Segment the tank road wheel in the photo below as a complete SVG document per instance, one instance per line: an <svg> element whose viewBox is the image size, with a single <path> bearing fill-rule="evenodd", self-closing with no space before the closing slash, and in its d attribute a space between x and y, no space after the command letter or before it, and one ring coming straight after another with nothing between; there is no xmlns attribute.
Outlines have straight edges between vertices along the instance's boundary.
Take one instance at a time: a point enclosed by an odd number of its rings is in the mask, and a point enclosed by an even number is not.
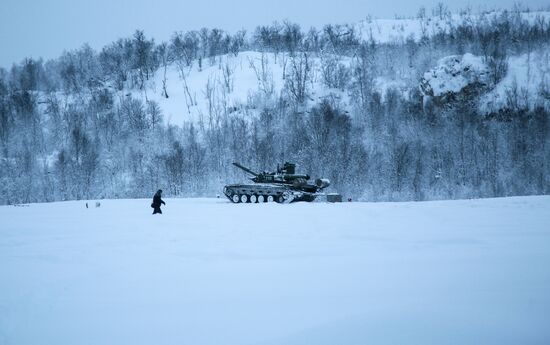
<svg viewBox="0 0 550 345"><path fill-rule="evenodd" d="M258 199L256 195L251 195L249 198L250 202L253 203L257 203L258 201Z"/></svg>
<svg viewBox="0 0 550 345"><path fill-rule="evenodd" d="M258 203L262 203L266 202L266 200L265 196L261 195L259 195L258 198Z"/></svg>
<svg viewBox="0 0 550 345"><path fill-rule="evenodd" d="M283 195L278 195L276 198L276 202L278 203L282 203L284 202L284 198Z"/></svg>
<svg viewBox="0 0 550 345"><path fill-rule="evenodd" d="M243 204L244 203L248 202L248 195L244 194L242 196L241 194L240 200Z"/></svg>
<svg viewBox="0 0 550 345"><path fill-rule="evenodd" d="M235 203L239 203L240 201L240 196L237 194L233 194L231 198L232 202Z"/></svg>
<svg viewBox="0 0 550 345"><path fill-rule="evenodd" d="M274 197L272 195L268 195L270 196L267 196L267 200L265 201L269 202L273 202L274 201Z"/></svg>

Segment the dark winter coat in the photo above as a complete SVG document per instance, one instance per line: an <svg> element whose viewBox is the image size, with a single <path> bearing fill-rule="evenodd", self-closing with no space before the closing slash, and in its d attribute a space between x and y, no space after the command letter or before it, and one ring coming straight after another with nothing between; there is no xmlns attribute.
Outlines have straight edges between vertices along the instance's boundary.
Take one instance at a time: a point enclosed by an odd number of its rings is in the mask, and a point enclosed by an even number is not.
<svg viewBox="0 0 550 345"><path fill-rule="evenodd" d="M160 204L165 204L165 203L161 198L161 194L158 192L154 194L152 206L154 208L158 208L162 205Z"/></svg>
<svg viewBox="0 0 550 345"><path fill-rule="evenodd" d="M161 204L164 204L165 206L165 202L161 199L161 195L162 191L160 190L156 192L153 198L153 202L150 206L154 208L153 214L157 214L158 213L162 214L162 212L160 208Z"/></svg>

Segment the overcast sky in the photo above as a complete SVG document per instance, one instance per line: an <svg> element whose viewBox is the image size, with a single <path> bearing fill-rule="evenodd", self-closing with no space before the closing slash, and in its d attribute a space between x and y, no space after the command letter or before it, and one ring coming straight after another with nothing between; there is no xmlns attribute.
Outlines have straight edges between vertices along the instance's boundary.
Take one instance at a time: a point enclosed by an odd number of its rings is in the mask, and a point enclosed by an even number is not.
<svg viewBox="0 0 550 345"><path fill-rule="evenodd" d="M148 37L154 37L157 42L169 39L173 31L217 27L232 32L243 28L249 30L260 24L269 24L276 20L280 21L287 19L299 23L305 28L312 26L320 27L328 23L358 22L369 14L379 18L392 18L396 15L414 16L421 5L429 9L441 1L407 0L393 0L389 1L371 0L198 0L190 1L144 0L0 0L0 66L8 67L26 57L42 57L46 59L58 57L63 51L78 48L85 42L97 49L121 37L129 37L137 29L143 29ZM446 2L451 10L469 6L475 10L479 8L504 7L510 8L516 0L456 0ZM548 7L548 0L526 0L522 2L533 9Z"/></svg>

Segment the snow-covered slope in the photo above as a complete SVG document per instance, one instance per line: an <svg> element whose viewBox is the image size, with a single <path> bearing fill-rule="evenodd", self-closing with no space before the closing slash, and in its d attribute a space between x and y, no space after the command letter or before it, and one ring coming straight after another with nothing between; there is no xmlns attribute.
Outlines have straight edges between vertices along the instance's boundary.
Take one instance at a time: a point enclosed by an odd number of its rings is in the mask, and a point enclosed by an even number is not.
<svg viewBox="0 0 550 345"><path fill-rule="evenodd" d="M100 208L85 209L84 201L0 207L0 344L424 344L544 344L550 342L550 268L550 196L415 203L374 203L232 204L222 199L168 199L162 216L150 216L150 200L102 200Z"/></svg>
<svg viewBox="0 0 550 345"><path fill-rule="evenodd" d="M363 39L368 40L372 38L376 43L403 42L410 38L417 41L424 37L432 37L440 33L448 33L451 29L463 25L469 25L473 23L477 23L488 24L502 16L507 16L516 20L526 21L531 24L543 20L547 23L550 19L550 12L546 11L524 12L519 13L507 11L491 11L491 12L480 14L474 14L465 12L458 14L447 14L432 16L426 16L414 18L392 19L382 19L368 18L358 23L354 27Z"/></svg>
<svg viewBox="0 0 550 345"><path fill-rule="evenodd" d="M543 105L544 102L550 106L550 94L543 94L550 91L550 49L539 49L529 54L524 54L517 56L511 56L508 60L508 71L504 78L496 85L494 89L482 98L481 108L486 112L493 112L503 108L508 105L515 106L526 109L531 109L536 105Z"/></svg>
<svg viewBox="0 0 550 345"><path fill-rule="evenodd" d="M190 67L179 68L175 63L167 68L166 79L168 98L164 96L163 87L164 72L162 68L158 70L153 81L148 83L148 87L145 91L148 99L156 101L161 107L168 123L180 125L185 121L208 121L209 117L221 116L225 108L238 113L255 113L255 107L261 107L254 99L260 99L264 102L277 100L284 88L287 77L292 73L292 59L286 54L263 54L259 52L243 52L236 56L232 54L224 55L202 61L202 68L196 60ZM346 94L337 89L328 88L323 81L320 57L309 57L308 62L311 68L310 77L307 88L310 97L308 101L316 102L331 93L345 101ZM349 58L340 57L339 62L349 67ZM145 97L145 94L135 90L135 96Z"/></svg>
<svg viewBox="0 0 550 345"><path fill-rule="evenodd" d="M164 69L159 69L144 91L133 90L133 95L142 99L154 100L160 105L167 123L181 125L185 122L214 121L225 112L238 114L253 115L260 111L264 102L275 102L283 92L289 92L285 86L292 74L292 59L285 53L274 54L249 51L205 59L199 64L197 59L188 67L172 63L166 72L167 99L163 91ZM550 21L550 12L501 12L479 14L458 14L406 19L366 19L352 26L361 39L368 40L372 39L378 43L396 42L402 44L409 38L419 41L423 36L430 37L460 25L478 25L482 27L505 17L512 21L525 21L531 24ZM534 106L541 83L548 83L548 49L542 48L529 55L510 56L508 60L508 72L499 85L481 99L482 112L497 111L505 106L507 92L512 86L529 91L530 96L529 107ZM349 108L349 88L345 91L328 87L323 78L323 68L322 57L310 54L309 61L311 72L307 87L308 105L318 103L321 98L332 95L342 100L342 108ZM378 75L373 81L373 88L383 96L388 88L393 87L405 93L416 86L410 75ZM439 94L455 91L470 80L452 77L434 80L432 92ZM488 73L487 68L479 57L466 52L463 58L467 66L474 67L467 78L475 78L474 72ZM440 73L439 68L457 56L447 56L423 73ZM351 58L343 56L334 56L343 67L350 68ZM478 79L488 79L480 75Z"/></svg>

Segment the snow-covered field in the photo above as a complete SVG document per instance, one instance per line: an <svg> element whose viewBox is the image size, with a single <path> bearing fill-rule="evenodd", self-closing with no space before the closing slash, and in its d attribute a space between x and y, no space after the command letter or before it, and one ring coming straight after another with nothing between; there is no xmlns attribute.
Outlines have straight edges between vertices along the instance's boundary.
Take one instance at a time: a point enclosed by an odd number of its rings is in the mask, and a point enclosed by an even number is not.
<svg viewBox="0 0 550 345"><path fill-rule="evenodd" d="M550 336L550 196L413 203L366 203L230 204L226 199L168 199L163 215L151 216L150 200L102 200L100 208L85 208L84 201L0 207L0 344L432 344L549 344Z"/></svg>

